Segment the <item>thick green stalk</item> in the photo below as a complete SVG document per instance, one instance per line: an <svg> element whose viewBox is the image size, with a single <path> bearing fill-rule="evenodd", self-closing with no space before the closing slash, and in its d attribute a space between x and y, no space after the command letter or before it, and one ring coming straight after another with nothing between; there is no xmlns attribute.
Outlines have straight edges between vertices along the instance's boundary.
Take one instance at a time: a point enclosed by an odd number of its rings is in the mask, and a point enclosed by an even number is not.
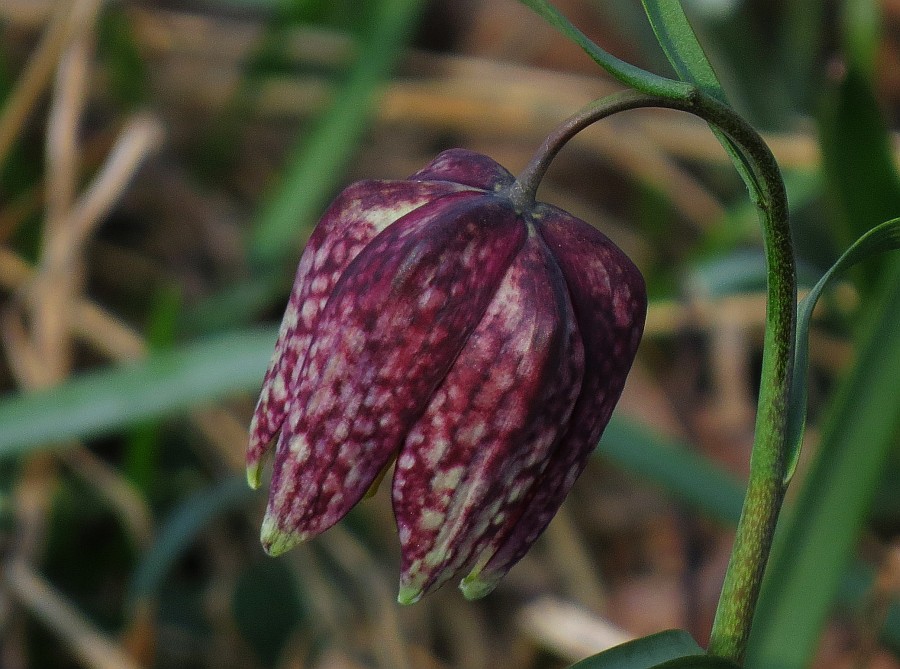
<svg viewBox="0 0 900 669"><path fill-rule="evenodd" d="M796 320L796 280L785 190L778 166L767 146L755 130L728 106L695 88L686 98L663 98L632 91L615 94L591 104L562 124L544 143L511 189L514 200L524 205L533 200L536 190L552 159L569 139L594 122L628 109L663 107L689 112L701 118L726 135L741 152L754 178L748 181L753 199L761 214L768 276L766 326L757 417L748 488L708 648L708 653L742 662L764 571L785 491L787 406L793 369Z"/></svg>
<svg viewBox="0 0 900 669"><path fill-rule="evenodd" d="M793 372L797 303L795 268L784 185L777 164L768 148L754 129L723 104L706 97L701 103L709 115L697 114L723 131L746 153L763 190L757 203L761 215L767 264L767 308L760 390L748 488L708 647L708 653L742 662L761 585L786 487L788 403Z"/></svg>

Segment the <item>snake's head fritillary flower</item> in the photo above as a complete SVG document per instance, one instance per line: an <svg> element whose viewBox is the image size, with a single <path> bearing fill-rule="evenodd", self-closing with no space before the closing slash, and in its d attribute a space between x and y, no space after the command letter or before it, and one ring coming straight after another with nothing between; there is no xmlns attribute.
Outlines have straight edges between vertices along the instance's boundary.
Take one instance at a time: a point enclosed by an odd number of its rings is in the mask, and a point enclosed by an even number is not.
<svg viewBox="0 0 900 669"><path fill-rule="evenodd" d="M469 599L488 594L544 530L585 466L620 395L642 333L647 303L643 278L628 257L599 231L560 209L537 201L523 205L512 195L515 179L503 167L483 155L458 149L445 152L405 181L364 181L349 186L330 206L306 245L252 424L247 462L250 485L259 485L261 460L275 441L274 469L261 538L266 551L275 556L329 528L348 513L396 458L392 492L402 556L399 602L410 604L457 573L467 574L460 587Z"/></svg>

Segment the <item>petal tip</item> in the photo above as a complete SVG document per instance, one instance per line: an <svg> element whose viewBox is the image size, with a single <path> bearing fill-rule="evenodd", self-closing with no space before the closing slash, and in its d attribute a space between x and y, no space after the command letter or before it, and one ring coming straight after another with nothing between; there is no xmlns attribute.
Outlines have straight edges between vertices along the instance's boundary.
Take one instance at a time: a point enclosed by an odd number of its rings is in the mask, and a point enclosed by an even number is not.
<svg viewBox="0 0 900 669"><path fill-rule="evenodd" d="M459 587L465 599L470 601L479 599L488 595L496 588L499 583L499 578L495 579L484 579L482 573L473 572L461 580Z"/></svg>
<svg viewBox="0 0 900 669"><path fill-rule="evenodd" d="M271 436L265 439L251 426L251 433L250 442L246 454L246 469L247 481L250 488L255 490L260 486L262 470L265 463L271 455L275 442L275 438Z"/></svg>
<svg viewBox="0 0 900 669"><path fill-rule="evenodd" d="M260 487L261 479L261 469L259 461L248 464L246 468L246 474L248 486L252 489L255 490Z"/></svg>
<svg viewBox="0 0 900 669"><path fill-rule="evenodd" d="M419 601L423 595L422 589L414 586L405 586L401 585L397 599L398 603L402 605L411 605Z"/></svg>
<svg viewBox="0 0 900 669"><path fill-rule="evenodd" d="M276 557L284 553L303 541L307 537L298 533L286 532L279 528L274 518L267 514L264 519L261 527L260 540L264 550L270 557Z"/></svg>

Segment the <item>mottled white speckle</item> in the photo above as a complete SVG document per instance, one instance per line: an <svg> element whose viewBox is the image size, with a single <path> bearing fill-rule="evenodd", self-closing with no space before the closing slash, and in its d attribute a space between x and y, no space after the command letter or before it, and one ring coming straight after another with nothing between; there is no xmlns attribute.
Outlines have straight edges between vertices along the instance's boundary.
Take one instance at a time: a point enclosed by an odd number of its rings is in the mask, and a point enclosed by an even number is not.
<svg viewBox="0 0 900 669"><path fill-rule="evenodd" d="M468 444L476 444L487 432L487 426L481 422L469 424L458 431L457 437L460 442Z"/></svg>
<svg viewBox="0 0 900 669"><path fill-rule="evenodd" d="M424 559L425 564L431 567L437 566L439 564L450 556L446 550L436 549L429 552Z"/></svg>
<svg viewBox="0 0 900 669"><path fill-rule="evenodd" d="M510 503L514 502L521 498L527 486L526 481L520 481L515 484L511 489L507 498Z"/></svg>
<svg viewBox="0 0 900 669"><path fill-rule="evenodd" d="M425 455L429 467L435 467L450 445L450 443L447 439L439 437L432 440L430 448L425 451Z"/></svg>
<svg viewBox="0 0 900 669"><path fill-rule="evenodd" d="M272 380L271 391L274 398L279 401L285 400L287 396L287 391L284 379L282 374L277 374Z"/></svg>
<svg viewBox="0 0 900 669"><path fill-rule="evenodd" d="M345 333L344 342L348 350L355 353L361 352L365 346L366 338L361 330L354 328Z"/></svg>
<svg viewBox="0 0 900 669"><path fill-rule="evenodd" d="M423 513L420 525L422 529L428 531L438 529L444 521L445 515L442 513L431 510L425 510Z"/></svg>
<svg viewBox="0 0 900 669"><path fill-rule="evenodd" d="M301 311L301 315L306 326L310 328L317 312L315 301L308 300L303 303Z"/></svg>
<svg viewBox="0 0 900 669"><path fill-rule="evenodd" d="M355 424L356 431L362 435L369 436L373 434L375 430L375 423L373 419L366 416L358 418Z"/></svg>
<svg viewBox="0 0 900 669"><path fill-rule="evenodd" d="M405 452L398 458L397 467L402 470L409 470L414 466L415 462L415 458L410 452Z"/></svg>
<svg viewBox="0 0 900 669"><path fill-rule="evenodd" d="M320 372L320 368L317 360L313 359L310 359L306 368L306 377L312 379L317 378ZM299 377L300 371L300 367L298 364L293 374L293 380L295 384Z"/></svg>
<svg viewBox="0 0 900 669"><path fill-rule="evenodd" d="M355 487L358 483L360 479L361 473L359 466L354 466L349 469L344 479L344 483L347 488L351 488Z"/></svg>
<svg viewBox="0 0 900 669"><path fill-rule="evenodd" d="M332 250L331 254L333 259L335 263L339 265L343 265L346 255L347 250L345 245L342 241L338 241L335 245Z"/></svg>
<svg viewBox="0 0 900 669"><path fill-rule="evenodd" d="M292 454L297 461L303 461L308 458L311 450L309 442L305 435L300 434L293 437L290 441L289 447Z"/></svg>
<svg viewBox="0 0 900 669"><path fill-rule="evenodd" d="M337 426L334 431L334 438L339 441L343 441L349 436L350 426L348 420L342 420Z"/></svg>
<svg viewBox="0 0 900 669"><path fill-rule="evenodd" d="M314 269L317 270L321 268L327 260L329 256L328 248L322 247L316 252L315 256L314 265Z"/></svg>
<svg viewBox="0 0 900 669"><path fill-rule="evenodd" d="M422 292L418 300L419 307L426 310L436 310L442 307L447 302L447 296L444 292L433 287L431 287Z"/></svg>
<svg viewBox="0 0 900 669"><path fill-rule="evenodd" d="M461 465L450 469L444 472L440 472L434 477L433 486L436 490L451 490L457 487L465 470Z"/></svg>
<svg viewBox="0 0 900 669"><path fill-rule="evenodd" d="M314 415L325 409L333 404L335 399L334 394L329 387L320 387L314 392L307 405L307 410L309 414Z"/></svg>

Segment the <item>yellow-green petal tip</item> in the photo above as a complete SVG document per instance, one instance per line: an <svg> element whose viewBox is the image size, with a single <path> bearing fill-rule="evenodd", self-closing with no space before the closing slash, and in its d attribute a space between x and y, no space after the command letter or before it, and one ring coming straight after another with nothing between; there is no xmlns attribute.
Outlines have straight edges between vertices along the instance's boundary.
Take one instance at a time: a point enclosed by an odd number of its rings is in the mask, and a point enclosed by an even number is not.
<svg viewBox="0 0 900 669"><path fill-rule="evenodd" d="M402 605L410 605L419 601L423 594L420 588L409 586L401 586L397 598L398 603Z"/></svg>
<svg viewBox="0 0 900 669"><path fill-rule="evenodd" d="M286 532L280 529L274 519L267 514L264 519L261 528L260 539L263 547L268 555L275 557L289 550L301 542L304 537L296 533Z"/></svg>
<svg viewBox="0 0 900 669"><path fill-rule="evenodd" d="M480 573L471 573L461 581L459 587L466 600L474 600L482 598L491 593L499 583L499 579L491 580L482 580Z"/></svg>
<svg viewBox="0 0 900 669"><path fill-rule="evenodd" d="M261 479L261 468L259 463L249 464L246 469L246 474L248 486L252 489L255 490L260 487Z"/></svg>

